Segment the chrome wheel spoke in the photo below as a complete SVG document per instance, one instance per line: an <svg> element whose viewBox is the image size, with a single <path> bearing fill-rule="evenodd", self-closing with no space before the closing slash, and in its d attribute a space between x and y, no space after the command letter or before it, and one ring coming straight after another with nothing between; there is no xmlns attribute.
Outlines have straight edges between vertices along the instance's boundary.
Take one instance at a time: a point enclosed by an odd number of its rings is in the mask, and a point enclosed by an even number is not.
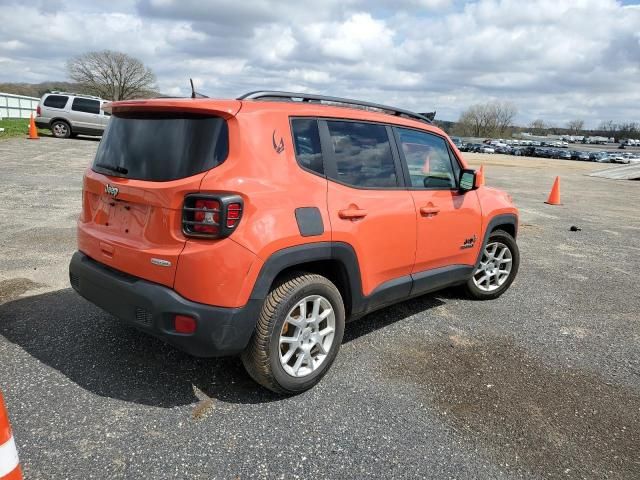
<svg viewBox="0 0 640 480"><path fill-rule="evenodd" d="M283 344L290 344L299 342L297 337L289 337L281 336L280 339L280 343Z"/></svg>
<svg viewBox="0 0 640 480"><path fill-rule="evenodd" d="M295 375L298 375L298 373L302 364L305 359L305 355L303 352L299 352L297 356L297 359L295 363L292 368L293 371Z"/></svg>
<svg viewBox="0 0 640 480"><path fill-rule="evenodd" d="M297 346L293 346L282 356L281 357L281 361L285 364L289 362L293 355L298 351L298 347Z"/></svg>
<svg viewBox="0 0 640 480"><path fill-rule="evenodd" d="M319 316L321 304L322 297L318 297L313 301L312 318L313 319L315 320Z"/></svg>
<svg viewBox="0 0 640 480"><path fill-rule="evenodd" d="M316 343L316 345L318 348L319 352L323 355L327 355L328 353L323 344L321 340L320 342Z"/></svg>

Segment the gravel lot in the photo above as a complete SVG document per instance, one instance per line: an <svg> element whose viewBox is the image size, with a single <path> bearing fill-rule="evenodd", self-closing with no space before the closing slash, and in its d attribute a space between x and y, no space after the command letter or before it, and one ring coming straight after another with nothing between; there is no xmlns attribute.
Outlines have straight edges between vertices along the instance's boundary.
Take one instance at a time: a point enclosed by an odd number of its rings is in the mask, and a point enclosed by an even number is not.
<svg viewBox="0 0 640 480"><path fill-rule="evenodd" d="M259 388L247 377L238 359L196 360L119 323L75 294L67 285L67 264L75 246L74 223L80 208L81 174L95 152L97 141L42 139L36 142L16 139L0 142L0 386L6 397L22 463L28 479L153 478L454 478L458 479L543 478L640 478L640 300L637 275L640 269L640 183L588 177L585 173L606 166L575 162L466 154L473 165L485 164L486 183L509 190L521 210L520 248L523 259L519 275L509 292L494 302L471 302L450 290L387 308L348 325L341 352L329 375L313 390L293 398L281 398ZM544 204L555 174L562 177L563 207ZM578 225L583 231L569 232L569 226Z"/></svg>

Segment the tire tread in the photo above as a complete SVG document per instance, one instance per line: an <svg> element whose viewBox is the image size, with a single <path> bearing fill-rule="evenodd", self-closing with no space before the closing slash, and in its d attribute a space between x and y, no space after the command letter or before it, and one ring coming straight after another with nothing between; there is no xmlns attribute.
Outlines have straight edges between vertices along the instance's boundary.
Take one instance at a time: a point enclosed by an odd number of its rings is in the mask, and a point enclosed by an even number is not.
<svg viewBox="0 0 640 480"><path fill-rule="evenodd" d="M300 272L296 272L282 279L276 287L271 290L264 302L253 334L249 344L242 354L241 358L246 370L255 381L265 387L277 393L286 394L294 393L280 385L275 378L270 363L269 346L277 321L277 308L298 291L308 285L322 283L334 289L339 293L334 285L326 278L320 275Z"/></svg>

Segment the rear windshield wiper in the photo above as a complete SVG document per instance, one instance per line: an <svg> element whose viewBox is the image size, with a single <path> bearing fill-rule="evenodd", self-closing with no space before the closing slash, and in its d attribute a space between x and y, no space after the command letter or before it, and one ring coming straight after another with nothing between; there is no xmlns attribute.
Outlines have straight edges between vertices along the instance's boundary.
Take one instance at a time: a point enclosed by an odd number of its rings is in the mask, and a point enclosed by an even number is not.
<svg viewBox="0 0 640 480"><path fill-rule="evenodd" d="M96 167L110 171L117 173L119 173L125 175L128 173L128 169L125 168L120 166L113 166L99 163L95 165Z"/></svg>

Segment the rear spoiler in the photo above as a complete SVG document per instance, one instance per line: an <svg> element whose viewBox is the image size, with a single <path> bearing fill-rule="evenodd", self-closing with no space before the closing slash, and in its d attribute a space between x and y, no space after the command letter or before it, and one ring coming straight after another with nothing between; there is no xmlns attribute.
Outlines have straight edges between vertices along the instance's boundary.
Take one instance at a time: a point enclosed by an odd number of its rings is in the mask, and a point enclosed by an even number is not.
<svg viewBox="0 0 640 480"><path fill-rule="evenodd" d="M237 100L224 100L206 99L198 98L194 99L186 98L158 98L156 99L150 99L130 100L110 102L103 105L103 110L108 113L113 114L132 112L146 112L197 113L201 114L216 115L228 119L236 115L241 107L241 102Z"/></svg>

